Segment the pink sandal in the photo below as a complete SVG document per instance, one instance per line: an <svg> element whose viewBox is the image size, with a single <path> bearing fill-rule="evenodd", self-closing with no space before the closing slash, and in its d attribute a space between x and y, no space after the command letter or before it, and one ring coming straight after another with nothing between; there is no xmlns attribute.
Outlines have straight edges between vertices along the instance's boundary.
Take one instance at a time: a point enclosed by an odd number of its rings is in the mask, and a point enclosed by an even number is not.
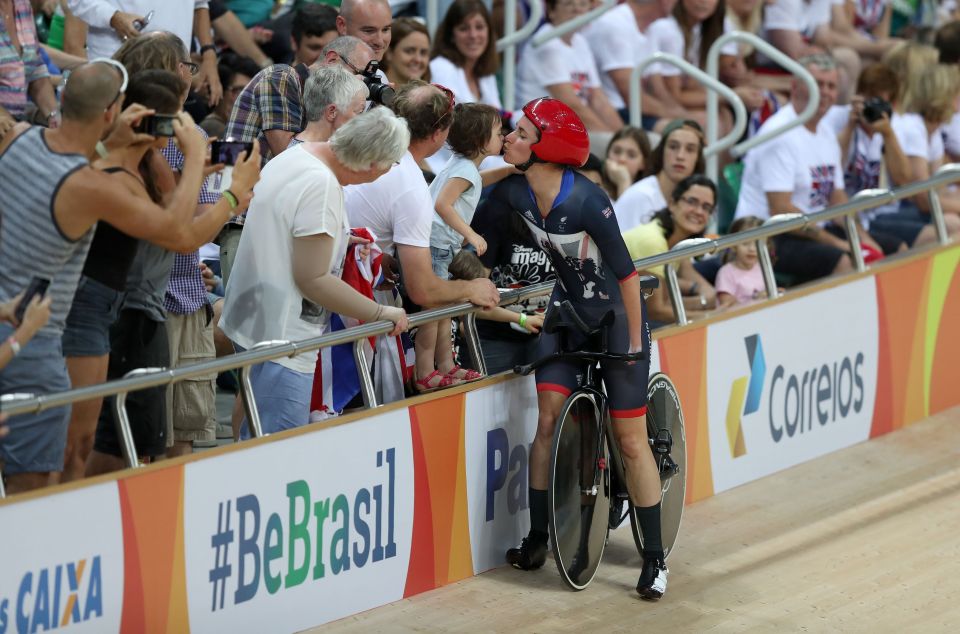
<svg viewBox="0 0 960 634"><path fill-rule="evenodd" d="M461 366L456 365L445 375L448 377L457 382L473 382L485 378L485 375L471 369L462 368Z"/></svg>
<svg viewBox="0 0 960 634"><path fill-rule="evenodd" d="M416 389L419 394L429 393L456 385L459 381L447 375L443 375L437 370L435 370L423 378L416 380L415 385ZM439 380L431 386L431 382L435 379Z"/></svg>

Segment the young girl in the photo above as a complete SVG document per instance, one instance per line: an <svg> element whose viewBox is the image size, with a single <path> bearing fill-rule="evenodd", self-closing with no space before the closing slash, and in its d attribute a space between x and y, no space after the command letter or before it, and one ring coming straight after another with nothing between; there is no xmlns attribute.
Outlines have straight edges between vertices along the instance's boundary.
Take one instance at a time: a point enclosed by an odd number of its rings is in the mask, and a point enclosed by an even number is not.
<svg viewBox="0 0 960 634"><path fill-rule="evenodd" d="M601 185L613 201L617 200L630 186L639 181L650 159L651 151L649 139L643 130L632 126L625 126L614 134L606 150L603 165L602 176L603 180Z"/></svg>
<svg viewBox="0 0 960 634"><path fill-rule="evenodd" d="M486 250L486 241L469 226L480 199L481 189L506 175L507 170L499 169L481 176L478 167L486 157L499 154L502 147L501 120L497 110L492 106L476 103L461 103L456 105L448 143L454 154L429 186L436 210L430 241L430 247L434 273L444 281L449 278L448 266L465 242L473 246L481 256ZM476 371L461 368L454 363L451 342L451 323L449 319L423 325L419 329L415 339L417 375L416 388L421 393L482 378Z"/></svg>
<svg viewBox="0 0 960 634"><path fill-rule="evenodd" d="M732 247L724 257L725 263L718 271L715 287L717 294L718 308L723 309L750 302L766 295L766 289L758 259L756 244L752 241ZM730 228L730 234L747 230L762 225L762 220L754 216L744 216L733 222Z"/></svg>

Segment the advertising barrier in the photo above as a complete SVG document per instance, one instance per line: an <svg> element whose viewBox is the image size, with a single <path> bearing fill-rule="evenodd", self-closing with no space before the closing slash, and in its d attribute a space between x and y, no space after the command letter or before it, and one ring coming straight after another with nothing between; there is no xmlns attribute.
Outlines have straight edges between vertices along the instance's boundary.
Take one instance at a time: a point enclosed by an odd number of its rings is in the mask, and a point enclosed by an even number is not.
<svg viewBox="0 0 960 634"><path fill-rule="evenodd" d="M279 435L193 459L120 474L119 479L0 504L0 634L64 629L94 632L294 632L448 584L503 564L503 552L527 533L528 458L538 415L533 377L516 377L379 410L353 422ZM688 503L913 423L960 403L952 362L960 352L960 276L956 275L960 249L955 247L883 268L875 273L717 320L670 331L654 343L650 369L669 373L681 397L686 426Z"/></svg>

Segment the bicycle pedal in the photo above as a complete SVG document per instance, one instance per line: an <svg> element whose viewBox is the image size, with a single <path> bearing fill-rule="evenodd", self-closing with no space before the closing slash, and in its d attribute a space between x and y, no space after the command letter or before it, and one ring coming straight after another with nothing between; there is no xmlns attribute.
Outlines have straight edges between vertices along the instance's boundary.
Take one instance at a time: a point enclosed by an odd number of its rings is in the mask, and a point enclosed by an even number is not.
<svg viewBox="0 0 960 634"><path fill-rule="evenodd" d="M653 440L652 443L655 453L662 455L668 455L671 449L673 442L671 432L667 429L660 429Z"/></svg>

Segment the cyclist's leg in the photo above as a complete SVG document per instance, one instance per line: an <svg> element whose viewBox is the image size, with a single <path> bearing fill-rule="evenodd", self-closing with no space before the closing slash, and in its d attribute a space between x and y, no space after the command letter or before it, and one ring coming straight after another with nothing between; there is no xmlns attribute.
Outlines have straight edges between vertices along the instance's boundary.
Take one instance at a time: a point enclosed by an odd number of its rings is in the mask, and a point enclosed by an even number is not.
<svg viewBox="0 0 960 634"><path fill-rule="evenodd" d="M565 399L576 388L578 365L570 362L554 362L541 367L536 374L538 397L538 424L529 461L529 502L530 532L519 547L509 549L506 555L507 561L516 567L527 570L539 568L545 562L549 516L547 493L554 428ZM543 333L540 338L537 357L541 358L559 350L557 336Z"/></svg>
<svg viewBox="0 0 960 634"><path fill-rule="evenodd" d="M648 441L646 420L647 398L646 388L649 372L649 359L635 363L611 362L604 364L603 369L614 436L620 449L629 493L643 535L644 549L643 555L644 565L636 590L646 599L660 599L666 587L666 570L661 532L661 484L658 469ZM612 352L625 352L630 345L624 316L619 315L611 330L609 345ZM645 328L645 350L650 350L649 330Z"/></svg>

